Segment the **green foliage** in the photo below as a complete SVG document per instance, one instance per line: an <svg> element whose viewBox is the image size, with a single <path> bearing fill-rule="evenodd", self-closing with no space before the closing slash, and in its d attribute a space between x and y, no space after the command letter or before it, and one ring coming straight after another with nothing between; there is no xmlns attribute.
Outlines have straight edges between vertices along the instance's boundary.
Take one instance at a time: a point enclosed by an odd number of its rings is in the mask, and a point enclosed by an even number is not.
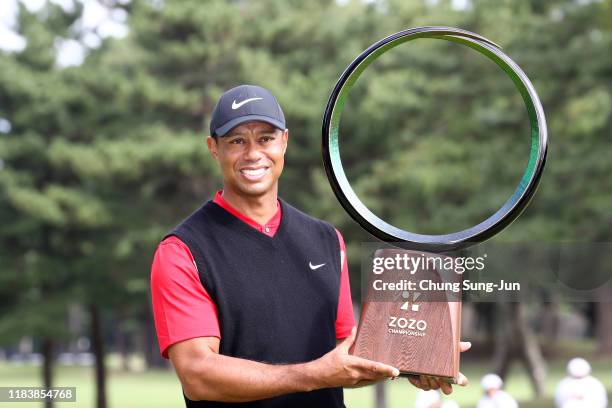
<svg viewBox="0 0 612 408"><path fill-rule="evenodd" d="M155 246L164 233L222 186L217 166L209 157L204 143L212 108L221 92L240 83L254 83L270 88L282 104L290 131L289 148L280 188L281 196L313 215L332 221L346 236L353 273L358 275L359 241L371 239L344 213L327 184L320 159L321 121L327 98L343 69L365 48L386 35L417 25L451 25L473 30L497 42L525 70L539 92L547 115L550 138L549 157L542 184L530 208L498 239L519 240L610 240L610 128L612 124L612 44L611 3L563 1L496 2L475 0L464 9L455 9L450 1L306 2L272 0L235 2L188 0L157 3L140 0L128 5L130 36L121 40L106 39L100 48L91 51L82 66L62 69L55 66L55 38L79 38L72 24L82 11L66 13L51 4L35 15L21 7L18 30L29 40L24 52L0 55L0 116L11 121L11 132L0 135L0 243L0 336L37 329L42 334L45 321L15 329L35 311L28 302L39 304L38 311L59 309L70 302L98 301L108 310L120 307L138 311L147 305L148 269ZM492 63L471 50L435 39L404 44L371 65L352 90L343 116L340 141L343 162L359 196L377 213L401 227L418 232L441 233L470 226L491 214L511 195L527 159L529 132L525 108L511 81Z"/></svg>

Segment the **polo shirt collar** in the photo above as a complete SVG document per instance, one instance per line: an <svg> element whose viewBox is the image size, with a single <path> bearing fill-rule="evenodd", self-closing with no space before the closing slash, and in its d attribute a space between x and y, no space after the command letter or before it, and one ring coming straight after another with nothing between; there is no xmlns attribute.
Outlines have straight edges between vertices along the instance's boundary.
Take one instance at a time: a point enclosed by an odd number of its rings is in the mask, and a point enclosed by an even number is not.
<svg viewBox="0 0 612 408"><path fill-rule="evenodd" d="M223 198L222 194L223 190L216 191L213 202L221 207L242 221L254 228L267 235L272 236L275 234L279 227L281 222L282 212L280 204L277 199L277 212L272 216L268 222L262 225L233 207Z"/></svg>

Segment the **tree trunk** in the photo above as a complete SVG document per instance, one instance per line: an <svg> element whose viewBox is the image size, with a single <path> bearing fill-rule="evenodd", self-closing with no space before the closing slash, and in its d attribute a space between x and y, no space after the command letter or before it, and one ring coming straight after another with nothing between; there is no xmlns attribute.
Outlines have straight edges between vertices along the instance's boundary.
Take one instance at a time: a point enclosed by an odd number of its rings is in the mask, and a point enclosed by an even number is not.
<svg viewBox="0 0 612 408"><path fill-rule="evenodd" d="M596 305L597 309L596 316L597 327L596 329L598 344L598 355L612 355L612 302L608 299L603 300L602 298Z"/></svg>
<svg viewBox="0 0 612 408"><path fill-rule="evenodd" d="M521 352L521 356L531 380L532 386L537 397L543 396L544 392L544 383L546 375L545 363L538 343L529 326L525 313L524 303L512 303L511 308L514 320L514 325Z"/></svg>
<svg viewBox="0 0 612 408"><path fill-rule="evenodd" d="M483 330L486 336L485 343L492 344L495 342L497 325L496 324L496 313L499 311L496 304L481 302L477 302L472 304L473 309L476 314L476 329L480 334Z"/></svg>
<svg viewBox="0 0 612 408"><path fill-rule="evenodd" d="M558 339L559 328L560 324L560 318L559 303L555 295L550 302L545 302L542 307L541 326L541 335L550 342L553 343Z"/></svg>
<svg viewBox="0 0 612 408"><path fill-rule="evenodd" d="M385 383L386 382L382 381L375 384L375 407L378 408L385 408L386 406L385 384Z"/></svg>
<svg viewBox="0 0 612 408"><path fill-rule="evenodd" d="M494 370L503 380L507 377L514 355L514 351L519 351L518 355L525 366L531 381L534 392L537 397L541 397L544 392L544 382L546 374L545 363L540 350L539 345L530 328L525 315L524 305L521 303L502 303L497 303L499 327L496 338L494 361Z"/></svg>
<svg viewBox="0 0 612 408"><path fill-rule="evenodd" d="M51 388L53 385L53 365L54 344L52 339L48 337L44 337L42 344L43 364L43 387L47 389ZM44 408L52 408L54 405L52 399L44 399Z"/></svg>
<svg viewBox="0 0 612 408"><path fill-rule="evenodd" d="M107 408L106 393L106 370L105 363L103 331L98 308L96 305L90 305L91 328L92 332L92 343L95 360L96 395L96 408Z"/></svg>
<svg viewBox="0 0 612 408"><path fill-rule="evenodd" d="M493 362L493 371L499 375L504 381L507 376L511 365L512 355L512 347L513 345L509 331L511 324L509 320L509 307L507 303L504 302L492 305L495 310L497 325L497 329L495 333L495 340Z"/></svg>
<svg viewBox="0 0 612 408"><path fill-rule="evenodd" d="M146 310L145 323L145 327L143 339L143 347L147 368L163 368L167 367L166 362L159 352L159 348L153 320L152 311L150 307Z"/></svg>
<svg viewBox="0 0 612 408"><path fill-rule="evenodd" d="M123 310L119 312L117 319L116 336L116 345L118 350L121 357L121 369L126 372L130 370L129 363L129 356L128 343L127 335L125 329L125 313Z"/></svg>

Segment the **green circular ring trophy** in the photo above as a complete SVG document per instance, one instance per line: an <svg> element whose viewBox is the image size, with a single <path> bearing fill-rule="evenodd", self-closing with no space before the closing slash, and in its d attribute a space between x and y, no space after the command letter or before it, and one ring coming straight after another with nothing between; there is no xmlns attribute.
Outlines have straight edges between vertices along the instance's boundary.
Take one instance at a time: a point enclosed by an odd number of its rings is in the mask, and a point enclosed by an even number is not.
<svg viewBox="0 0 612 408"><path fill-rule="evenodd" d="M322 145L324 166L333 191L343 207L361 226L373 235L386 242L403 243L406 248L438 252L460 249L485 240L495 235L516 219L534 194L544 167L547 149L547 130L544 112L534 87L520 67L505 54L501 50L496 44L476 34L460 29L448 27L419 27L402 31L389 36L372 45L358 56L346 69L337 82L329 98L323 120L323 141ZM531 130L531 146L528 164L518 186L509 199L490 217L478 224L464 230L444 235L431 235L419 234L398 228L382 220L366 207L354 192L344 172L340 155L339 131L342 112L347 97L351 89L365 69L374 61L386 52L401 44L419 38L436 38L463 44L469 46L492 60L508 74L523 97L530 120Z"/></svg>
<svg viewBox="0 0 612 408"><path fill-rule="evenodd" d="M328 179L336 196L349 215L372 235L401 249L381 249L376 252L376 257L423 256L419 251L429 251L432 257L446 257L440 253L466 248L494 236L517 218L534 194L543 171L547 150L547 131L544 112L534 87L519 66L494 43L479 35L462 29L430 26L407 29L384 38L361 53L343 72L330 95L323 119L322 139L323 160ZM531 145L528 163L520 181L510 198L491 216L478 224L464 230L442 235L426 235L403 230L382 220L366 207L353 190L344 171L340 155L339 129L342 112L350 90L367 67L384 53L399 45L420 38L442 39L465 45L489 58L508 74L523 98L531 125ZM404 376L424 374L438 377L450 382L456 382L459 370L459 351L461 304L456 295L453 301L440 301L439 297L432 301L421 295L419 304L406 292L401 295L412 300L394 298L390 301L370 301L370 291L363 301L357 337L350 352L361 357L383 362L397 367ZM428 275L422 272L423 279L439 282L446 279L439 270ZM452 279L461 280L461 276L453 273Z"/></svg>

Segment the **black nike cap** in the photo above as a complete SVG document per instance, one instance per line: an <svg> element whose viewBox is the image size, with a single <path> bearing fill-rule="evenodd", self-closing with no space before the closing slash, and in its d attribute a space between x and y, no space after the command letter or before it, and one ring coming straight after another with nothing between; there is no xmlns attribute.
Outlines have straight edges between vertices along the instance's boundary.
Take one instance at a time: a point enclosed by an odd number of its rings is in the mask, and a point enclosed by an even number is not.
<svg viewBox="0 0 612 408"><path fill-rule="evenodd" d="M220 98L213 110L210 126L210 135L220 137L225 136L228 132L237 126L246 122L256 121L260 121L268 123L282 130L285 130L285 118L281 108L276 99L270 91L262 87L253 85L240 85L225 92Z"/></svg>

